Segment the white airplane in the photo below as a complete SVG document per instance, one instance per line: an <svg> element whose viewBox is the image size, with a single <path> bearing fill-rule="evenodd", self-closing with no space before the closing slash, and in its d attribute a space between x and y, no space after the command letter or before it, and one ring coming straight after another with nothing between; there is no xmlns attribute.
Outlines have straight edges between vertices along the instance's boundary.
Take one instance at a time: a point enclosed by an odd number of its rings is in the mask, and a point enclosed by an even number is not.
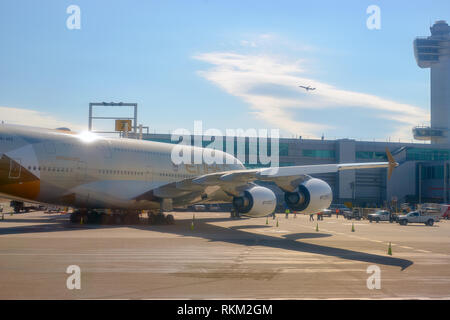
<svg viewBox="0 0 450 320"><path fill-rule="evenodd" d="M343 170L389 167L389 178L394 167L398 166L387 149L388 162L333 164L251 169L246 169L242 163L231 155L217 150L224 160L224 164L188 164L174 165L171 160L172 148L182 147L183 152L192 152L198 155L209 149L155 142L121 138L106 138L90 133L77 133L66 130L52 130L23 126L0 124L0 197L21 201L28 201L75 208L71 221L97 222L104 219L113 224L134 221L143 210L149 210L149 223L165 222L173 224L173 215L164 216L163 211L198 203L232 203L237 214L252 217L264 217L274 212L276 205L275 193L266 187L256 185L255 181L272 181L283 191L286 204L293 210L303 213L316 213L328 208L332 200L332 190L325 181L311 177L310 174L337 172Z"/></svg>
<svg viewBox="0 0 450 320"><path fill-rule="evenodd" d="M311 90L312 91L316 89L317 88L314 88L310 86L304 86L300 85L299 87L300 87L306 90L306 91L310 91Z"/></svg>

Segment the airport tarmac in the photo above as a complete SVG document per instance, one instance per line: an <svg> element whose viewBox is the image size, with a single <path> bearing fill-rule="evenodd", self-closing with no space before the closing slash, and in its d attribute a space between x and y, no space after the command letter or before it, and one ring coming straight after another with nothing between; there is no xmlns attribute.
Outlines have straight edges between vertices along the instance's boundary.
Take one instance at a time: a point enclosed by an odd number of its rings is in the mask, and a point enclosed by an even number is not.
<svg viewBox="0 0 450 320"><path fill-rule="evenodd" d="M354 222L355 233L351 231L353 222L333 216L318 222L309 222L309 216L299 215L286 218L284 214L278 214L278 228L273 218L260 218L231 220L226 212L196 212L193 231L191 227L193 212L175 212L176 225L149 226L145 224L133 226L70 225L67 215L31 212L11 216L7 214L0 222L0 299L316 299L387 299L417 298L450 299L450 222L442 221L431 227L420 224L400 225L386 222L370 223L364 220ZM81 289L67 290L66 282L69 275L65 271L72 264L81 268ZM367 280L372 274L367 273L367 268L373 264L380 268L380 289L368 289ZM389 241L392 245L392 257L387 254Z"/></svg>

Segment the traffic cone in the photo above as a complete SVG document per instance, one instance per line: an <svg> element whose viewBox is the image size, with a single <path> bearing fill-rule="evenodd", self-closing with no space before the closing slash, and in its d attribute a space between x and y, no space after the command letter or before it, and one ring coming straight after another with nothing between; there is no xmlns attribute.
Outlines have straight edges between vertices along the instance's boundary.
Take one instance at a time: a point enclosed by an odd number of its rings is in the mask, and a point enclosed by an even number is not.
<svg viewBox="0 0 450 320"><path fill-rule="evenodd" d="M388 251L388 255L391 255L392 257L392 251L391 242L389 242Z"/></svg>
<svg viewBox="0 0 450 320"><path fill-rule="evenodd" d="M278 219L277 217L276 227L279 227Z"/></svg>
<svg viewBox="0 0 450 320"><path fill-rule="evenodd" d="M354 223L352 223L352 227L351 231L354 232L355 232Z"/></svg>
<svg viewBox="0 0 450 320"><path fill-rule="evenodd" d="M318 232L319 231L318 222L316 225L316 232Z"/></svg>

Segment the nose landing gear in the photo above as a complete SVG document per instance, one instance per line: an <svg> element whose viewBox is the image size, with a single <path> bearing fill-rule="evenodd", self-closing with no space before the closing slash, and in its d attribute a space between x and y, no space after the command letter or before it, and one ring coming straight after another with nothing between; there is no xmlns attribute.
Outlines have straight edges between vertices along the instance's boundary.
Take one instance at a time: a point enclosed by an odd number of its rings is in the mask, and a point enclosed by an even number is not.
<svg viewBox="0 0 450 320"><path fill-rule="evenodd" d="M231 210L230 214L230 218L233 219L237 219L241 218L241 215L238 209L234 207Z"/></svg>

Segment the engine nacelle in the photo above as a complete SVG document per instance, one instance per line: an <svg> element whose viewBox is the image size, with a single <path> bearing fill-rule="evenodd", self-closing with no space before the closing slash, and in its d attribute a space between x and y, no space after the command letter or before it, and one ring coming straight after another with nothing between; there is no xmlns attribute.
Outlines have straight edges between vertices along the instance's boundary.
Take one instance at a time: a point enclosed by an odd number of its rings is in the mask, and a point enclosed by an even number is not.
<svg viewBox="0 0 450 320"><path fill-rule="evenodd" d="M332 191L329 185L324 181L316 178L312 178L300 184L295 192L285 192L285 201L289 208L293 210L308 214L317 213L329 207L332 201Z"/></svg>
<svg viewBox="0 0 450 320"><path fill-rule="evenodd" d="M276 202L276 197L273 191L265 187L259 186L256 186L244 191L242 195L238 197L233 197L233 206L237 209L239 213L246 216L255 217L263 217L268 215L272 213L275 209L277 201Z"/></svg>

